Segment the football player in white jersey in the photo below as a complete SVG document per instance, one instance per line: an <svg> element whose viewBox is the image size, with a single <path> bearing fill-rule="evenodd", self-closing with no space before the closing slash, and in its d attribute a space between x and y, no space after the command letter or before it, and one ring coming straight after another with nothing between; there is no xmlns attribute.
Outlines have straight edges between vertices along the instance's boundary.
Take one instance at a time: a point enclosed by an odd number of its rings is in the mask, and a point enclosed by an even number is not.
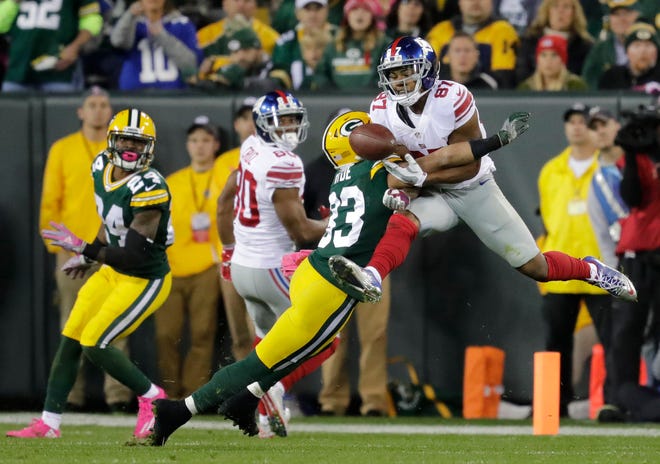
<svg viewBox="0 0 660 464"><path fill-rule="evenodd" d="M383 53L378 67L379 85L383 90L371 103L370 114L372 121L388 127L399 143L405 145L411 155L407 155L408 167L386 162L387 170L399 180L389 185L400 189L407 186L424 187L430 195L417 198L411 201L398 189L384 197L385 204L403 210L393 216L371 260L364 269L345 259L335 260L335 270L347 283L362 291L366 299L379 300L381 279L402 262L409 244L401 242L411 235L399 232L416 226L422 235L450 229L462 220L473 230L482 242L520 272L538 281L582 279L626 300L636 300L636 291L631 281L624 275L593 257L578 259L557 251L541 253L530 231L498 187L492 174L495 169L492 161L487 155L466 166L447 169L432 168L433 151L449 144L468 140L475 151L494 150L505 144L498 134L486 139L473 96L465 86L456 82L437 79L438 64L436 55L429 43L420 38L404 36L393 40ZM418 165L414 157L421 158Z"/></svg>
<svg viewBox="0 0 660 464"><path fill-rule="evenodd" d="M274 91L259 98L252 109L257 133L250 136L241 145L239 168L229 179L220 200L219 230L224 249L234 250L231 259L231 278L238 293L244 298L248 312L253 320L258 343L281 315L291 304L289 294L289 277L284 275L281 266L283 256L296 251L296 245L318 241L325 232L327 220L307 219L302 200L305 179L303 162L293 151L306 137L309 124L306 110L297 98L288 92ZM259 436L266 438L274 435L285 436L288 412L282 407L282 397L285 390L302 377L315 369L334 352L337 342L273 386L260 404ZM222 208L234 213L223 214Z"/></svg>

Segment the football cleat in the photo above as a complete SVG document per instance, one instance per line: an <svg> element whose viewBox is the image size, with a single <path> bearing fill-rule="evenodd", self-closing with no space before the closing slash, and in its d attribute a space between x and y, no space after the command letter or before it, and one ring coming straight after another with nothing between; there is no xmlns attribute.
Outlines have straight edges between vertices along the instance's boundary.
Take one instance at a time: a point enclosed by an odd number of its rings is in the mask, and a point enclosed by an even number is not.
<svg viewBox="0 0 660 464"><path fill-rule="evenodd" d="M611 268L592 256L586 256L583 261L595 266L596 272L594 276L585 280L589 283L605 290L615 297L630 301L637 301L637 293L633 284L627 276L615 269Z"/></svg>
<svg viewBox="0 0 660 464"><path fill-rule="evenodd" d="M219 406L218 413L222 415L227 419L231 420L246 436L256 436L259 432L255 417L258 404L260 399L255 396L247 389L243 390L225 401Z"/></svg>
<svg viewBox="0 0 660 464"><path fill-rule="evenodd" d="M148 439L152 446L163 446L166 442L171 434L188 421L192 415L186 406L183 400L176 401L163 399L158 399L153 402L153 409L154 419L153 428L150 432Z"/></svg>
<svg viewBox="0 0 660 464"><path fill-rule="evenodd" d="M60 438L61 434L60 431L49 426L41 419L34 418L28 427L18 430L8 431L6 434L7 437L22 438Z"/></svg>
<svg viewBox="0 0 660 464"><path fill-rule="evenodd" d="M269 438L275 435L281 437L287 437L287 426L290 419L290 410L284 407L283 402L284 388L278 383L271 387L268 391L262 398L261 401L265 408L266 412L266 420L269 428L264 427L262 415L259 416L259 436L262 438Z"/></svg>
<svg viewBox="0 0 660 464"><path fill-rule="evenodd" d="M133 434L136 439L143 439L149 436L154 425L154 420L153 405L154 401L167 398L165 391L162 388L158 387L158 392L156 396L152 398L147 398L142 396L138 396L138 406L139 406L136 426Z"/></svg>
<svg viewBox="0 0 660 464"><path fill-rule="evenodd" d="M363 269L355 263L341 255L336 255L329 258L328 263L332 274L339 282L353 289L362 295L361 301L374 303L380 301L382 294L382 285L374 273L369 269Z"/></svg>

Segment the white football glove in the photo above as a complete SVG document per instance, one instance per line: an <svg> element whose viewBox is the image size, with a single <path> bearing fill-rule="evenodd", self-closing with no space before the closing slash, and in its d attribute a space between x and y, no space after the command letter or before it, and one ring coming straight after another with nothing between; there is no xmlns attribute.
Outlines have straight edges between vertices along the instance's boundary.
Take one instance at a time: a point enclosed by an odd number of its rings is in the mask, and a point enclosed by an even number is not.
<svg viewBox="0 0 660 464"><path fill-rule="evenodd" d="M406 210L409 205L411 201L409 196L402 190L389 188L385 191L382 202L386 207L395 211L402 211Z"/></svg>
<svg viewBox="0 0 660 464"><path fill-rule="evenodd" d="M405 159L408 164L405 168L399 164L384 160L383 163L388 172L402 182L417 187L421 187L426 179L427 175L415 160L413 156L409 154L405 154Z"/></svg>

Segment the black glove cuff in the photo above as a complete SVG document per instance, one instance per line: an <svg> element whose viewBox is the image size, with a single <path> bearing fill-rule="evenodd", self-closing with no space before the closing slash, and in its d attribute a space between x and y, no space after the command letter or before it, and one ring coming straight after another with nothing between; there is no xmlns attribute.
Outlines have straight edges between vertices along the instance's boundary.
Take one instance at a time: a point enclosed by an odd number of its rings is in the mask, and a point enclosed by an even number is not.
<svg viewBox="0 0 660 464"><path fill-rule="evenodd" d="M499 136L496 134L492 136L484 139L480 139L474 140L469 141L473 156L475 160L479 159L487 154L500 148L503 146Z"/></svg>
<svg viewBox="0 0 660 464"><path fill-rule="evenodd" d="M92 243L88 243L82 251L82 255L92 260L96 260L100 251L105 245L97 237Z"/></svg>

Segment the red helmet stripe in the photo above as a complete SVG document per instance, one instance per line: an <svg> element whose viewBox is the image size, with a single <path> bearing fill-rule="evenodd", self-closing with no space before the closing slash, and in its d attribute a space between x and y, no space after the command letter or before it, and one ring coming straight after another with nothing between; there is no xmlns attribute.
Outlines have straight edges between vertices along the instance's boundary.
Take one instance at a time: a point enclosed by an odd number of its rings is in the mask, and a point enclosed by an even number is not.
<svg viewBox="0 0 660 464"><path fill-rule="evenodd" d="M398 45L399 41L404 37L400 37L396 39L395 40L391 46L391 54L394 54Z"/></svg>
<svg viewBox="0 0 660 464"><path fill-rule="evenodd" d="M285 104L288 104L287 96L286 93L280 90L275 90L276 93L283 99Z"/></svg>

